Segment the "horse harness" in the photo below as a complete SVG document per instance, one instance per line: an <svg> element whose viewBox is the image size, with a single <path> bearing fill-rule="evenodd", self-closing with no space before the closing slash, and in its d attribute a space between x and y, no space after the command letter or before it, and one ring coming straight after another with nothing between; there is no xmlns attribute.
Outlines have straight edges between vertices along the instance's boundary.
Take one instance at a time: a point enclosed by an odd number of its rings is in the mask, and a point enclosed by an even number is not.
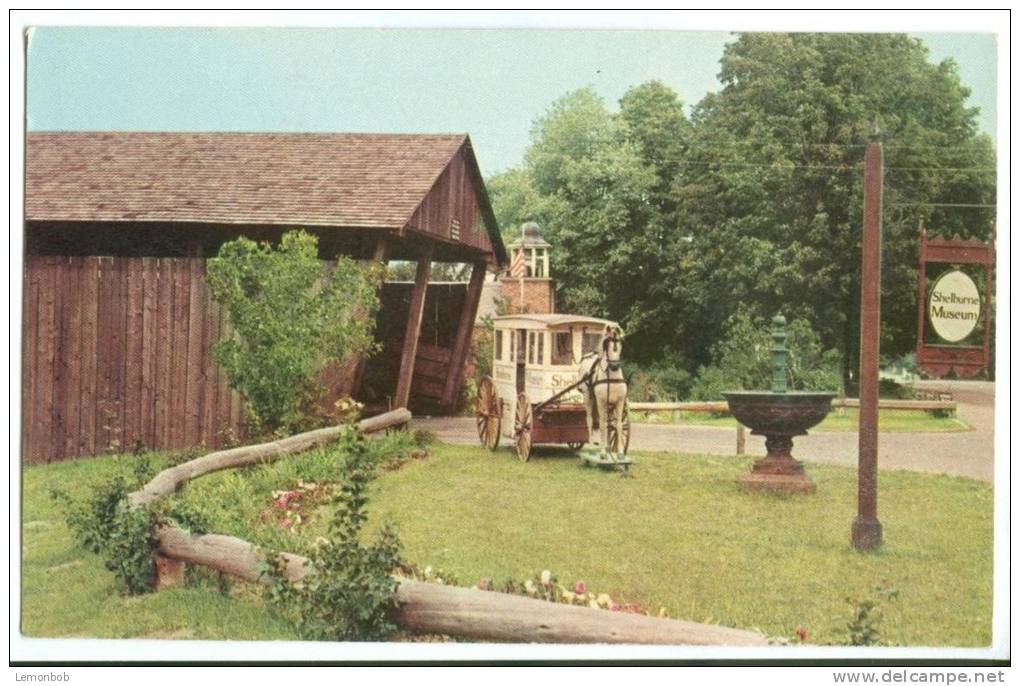
<svg viewBox="0 0 1020 686"><path fill-rule="evenodd" d="M599 366L598 361L582 379L582 383L590 389L597 385L603 384L626 383L626 378L604 378L593 381L592 378ZM610 362L606 360L606 370L609 372L615 372L620 370L621 366L619 362Z"/></svg>

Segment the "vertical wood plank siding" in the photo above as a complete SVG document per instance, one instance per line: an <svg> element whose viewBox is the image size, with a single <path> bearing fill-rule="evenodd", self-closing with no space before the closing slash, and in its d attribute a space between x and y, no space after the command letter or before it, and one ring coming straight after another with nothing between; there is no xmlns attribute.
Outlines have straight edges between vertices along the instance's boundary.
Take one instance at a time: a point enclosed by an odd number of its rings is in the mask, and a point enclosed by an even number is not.
<svg viewBox="0 0 1020 686"><path fill-rule="evenodd" d="M196 258L61 257L28 255L26 259L22 369L22 454L24 462L45 462L112 451L130 451L137 444L149 448L176 448L198 445L219 448L226 429L241 433L242 403L238 394L230 390L225 375L212 360L211 350L227 327L223 312L211 299L206 285L204 260Z"/></svg>
<svg viewBox="0 0 1020 686"><path fill-rule="evenodd" d="M408 224L411 229L444 239L452 243L460 243L492 254L493 246L485 228L477 195L477 189L469 171L465 148L462 148L440 175L429 193L415 212ZM455 219L460 225L459 239L451 236L451 223Z"/></svg>

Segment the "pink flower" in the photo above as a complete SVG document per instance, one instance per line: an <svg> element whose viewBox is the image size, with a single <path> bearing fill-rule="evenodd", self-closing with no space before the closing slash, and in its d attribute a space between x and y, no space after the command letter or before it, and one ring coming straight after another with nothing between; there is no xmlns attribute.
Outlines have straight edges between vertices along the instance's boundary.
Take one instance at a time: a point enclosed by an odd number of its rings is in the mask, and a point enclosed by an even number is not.
<svg viewBox="0 0 1020 686"><path fill-rule="evenodd" d="M281 521L280 526L283 528L290 528L292 525L292 521L289 519L285 519Z"/></svg>
<svg viewBox="0 0 1020 686"><path fill-rule="evenodd" d="M274 502L274 506L278 509L286 509L288 502L286 497L282 496Z"/></svg>
<svg viewBox="0 0 1020 686"><path fill-rule="evenodd" d="M575 585L574 592L577 594L582 595L586 593L586 586L584 580L578 580Z"/></svg>

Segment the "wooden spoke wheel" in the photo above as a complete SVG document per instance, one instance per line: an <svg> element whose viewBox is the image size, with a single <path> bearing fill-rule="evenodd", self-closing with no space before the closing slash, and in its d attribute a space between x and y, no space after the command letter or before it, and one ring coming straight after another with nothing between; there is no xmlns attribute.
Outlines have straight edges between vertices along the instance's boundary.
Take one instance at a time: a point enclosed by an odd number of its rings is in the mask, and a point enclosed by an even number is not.
<svg viewBox="0 0 1020 686"><path fill-rule="evenodd" d="M517 453L520 459L524 461L529 461L532 445L531 437L533 422L533 417L531 404L526 393L522 392L518 396L515 414L515 422L514 431Z"/></svg>
<svg viewBox="0 0 1020 686"><path fill-rule="evenodd" d="M618 435L616 426L614 422L609 422L607 436L608 447L609 451L618 454L627 454L629 448L630 432L629 405L625 399L620 424L620 431Z"/></svg>
<svg viewBox="0 0 1020 686"><path fill-rule="evenodd" d="M476 426L482 446L490 450L495 450L498 446L501 432L502 410L499 397L491 378L485 375L479 382L475 406Z"/></svg>

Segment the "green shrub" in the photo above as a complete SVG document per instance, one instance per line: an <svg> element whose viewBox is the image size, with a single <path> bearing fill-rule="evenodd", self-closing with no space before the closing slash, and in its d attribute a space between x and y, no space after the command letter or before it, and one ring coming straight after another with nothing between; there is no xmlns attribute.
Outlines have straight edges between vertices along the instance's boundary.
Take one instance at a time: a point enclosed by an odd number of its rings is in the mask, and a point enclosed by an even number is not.
<svg viewBox="0 0 1020 686"><path fill-rule="evenodd" d="M882 645L887 643L880 639L880 626L883 618L882 607L884 602L891 602L897 600L899 593L895 589L883 587L876 587L874 596L855 598L847 597L845 601L850 609L850 614L843 627L843 637L840 643L844 645L857 646L865 646Z"/></svg>
<svg viewBox="0 0 1020 686"><path fill-rule="evenodd" d="M879 381L879 394L880 398L900 399L910 400L915 398L915 393L910 387L899 383L894 380L882 377Z"/></svg>
<svg viewBox="0 0 1020 686"><path fill-rule="evenodd" d="M634 368L628 375L628 397L635 401L644 402L668 401L687 397L690 393L691 375L683 365L683 359L673 361L661 361L649 366Z"/></svg>
<svg viewBox="0 0 1020 686"><path fill-rule="evenodd" d="M113 573L120 589L130 595L151 591L155 580L155 555L158 545L155 533L157 525L173 522L196 533L204 533L208 528L208 518L199 509L176 498L165 499L140 507L133 508L128 505L129 482L123 475L117 475L95 486L87 497L76 501L63 491L54 489L50 495L63 506L65 521L78 543L87 550L102 557L106 568Z"/></svg>
<svg viewBox="0 0 1020 686"><path fill-rule="evenodd" d="M214 349L215 360L226 370L231 386L244 395L256 433L293 430L308 422L324 388L317 382L322 369L373 350L374 315L379 305L376 289L380 269L364 267L342 255L331 267L318 260L317 238L300 230L285 233L278 248L242 237L222 245L217 257L208 261L208 281L213 297L226 307L234 333L232 338L219 342Z"/></svg>
<svg viewBox="0 0 1020 686"><path fill-rule="evenodd" d="M355 641L384 641L398 629L392 615L396 608L395 594L398 583L392 574L401 567L399 540L391 527L386 524L369 544L361 543L361 531L367 519L367 488L376 471L379 451L367 448L364 441L351 431L341 437L337 447L347 456L346 469L334 499L335 509L328 536L317 545L309 557L309 573L299 585L292 585L283 576L280 558L274 558L264 571L271 582L270 597L295 626L303 637L312 640Z"/></svg>

